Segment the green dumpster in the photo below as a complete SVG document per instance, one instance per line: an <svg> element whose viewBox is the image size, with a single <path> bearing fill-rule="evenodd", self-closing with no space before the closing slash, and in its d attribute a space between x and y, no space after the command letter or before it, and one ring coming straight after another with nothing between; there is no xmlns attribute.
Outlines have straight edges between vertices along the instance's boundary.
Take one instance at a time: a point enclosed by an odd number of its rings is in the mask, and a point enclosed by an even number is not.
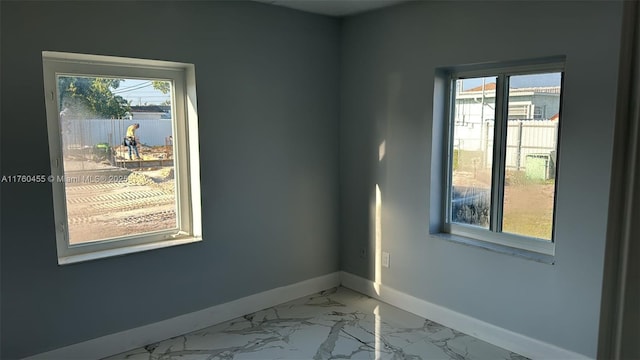
<svg viewBox="0 0 640 360"><path fill-rule="evenodd" d="M525 174L527 179L534 180L546 180L550 179L554 177L554 169L553 160L550 154L539 153L537 154L530 154L526 155L525 162Z"/></svg>

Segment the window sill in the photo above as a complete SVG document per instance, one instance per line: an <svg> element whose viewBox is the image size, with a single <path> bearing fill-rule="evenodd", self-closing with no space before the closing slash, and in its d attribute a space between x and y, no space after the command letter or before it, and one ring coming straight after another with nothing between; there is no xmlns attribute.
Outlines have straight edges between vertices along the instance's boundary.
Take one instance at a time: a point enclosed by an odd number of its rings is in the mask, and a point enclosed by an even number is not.
<svg viewBox="0 0 640 360"><path fill-rule="evenodd" d="M437 233L430 235L434 238L475 247L494 252L523 258L529 260L552 265L555 265L555 257L552 255L543 254L528 250L511 247L500 244L484 241L462 236L445 233Z"/></svg>
<svg viewBox="0 0 640 360"><path fill-rule="evenodd" d="M191 236L177 239L160 241L111 249L67 256L58 258L58 265L64 265L82 262L104 258L123 255L157 249L180 245L202 241L202 237L196 237Z"/></svg>

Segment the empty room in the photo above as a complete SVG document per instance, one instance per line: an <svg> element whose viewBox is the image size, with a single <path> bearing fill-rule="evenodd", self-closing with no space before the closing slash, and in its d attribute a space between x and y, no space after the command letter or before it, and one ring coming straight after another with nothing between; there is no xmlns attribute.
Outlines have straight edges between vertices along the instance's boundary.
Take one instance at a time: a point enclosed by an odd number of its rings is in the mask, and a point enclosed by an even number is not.
<svg viewBox="0 0 640 360"><path fill-rule="evenodd" d="M212 1L8 1L0 2L1 92L0 359L21 359L617 359L640 359L640 255L638 217L639 58L639 1L258 0Z"/></svg>

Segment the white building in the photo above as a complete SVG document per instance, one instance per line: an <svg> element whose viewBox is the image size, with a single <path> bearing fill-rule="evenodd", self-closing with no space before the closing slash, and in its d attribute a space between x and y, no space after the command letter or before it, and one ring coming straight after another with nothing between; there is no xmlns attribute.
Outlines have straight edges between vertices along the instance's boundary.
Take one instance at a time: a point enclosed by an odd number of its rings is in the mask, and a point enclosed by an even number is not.
<svg viewBox="0 0 640 360"><path fill-rule="evenodd" d="M170 106L152 105L147 105L143 106L131 106L130 115L132 120L148 120L171 119L171 111Z"/></svg>
<svg viewBox="0 0 640 360"><path fill-rule="evenodd" d="M558 131L560 100L560 86L511 88L509 92L507 143L507 166L520 171L525 164L527 155L536 154L544 154L555 158ZM496 95L496 84L492 82L466 90L457 92L455 96L454 129L454 149L478 152L483 152L482 161L483 166L490 166L492 162L490 150L493 146L493 141ZM458 88L463 88L460 82Z"/></svg>
<svg viewBox="0 0 640 360"><path fill-rule="evenodd" d="M509 105L508 116L510 120L548 120L559 113L560 95L560 86L511 88L509 92ZM495 108L496 84L492 82L466 90L457 92L455 104L456 125L478 124L485 120L494 120Z"/></svg>

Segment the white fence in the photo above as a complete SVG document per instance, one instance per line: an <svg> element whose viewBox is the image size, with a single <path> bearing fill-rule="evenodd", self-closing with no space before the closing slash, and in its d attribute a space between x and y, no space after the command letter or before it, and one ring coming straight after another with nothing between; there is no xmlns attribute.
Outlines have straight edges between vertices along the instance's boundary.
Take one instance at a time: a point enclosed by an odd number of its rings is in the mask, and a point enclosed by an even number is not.
<svg viewBox="0 0 640 360"><path fill-rule="evenodd" d="M558 137L558 121L542 120L508 120L507 139L506 162L507 168L515 170L524 170L526 166L526 159L528 155L539 155L550 156L551 160L555 163L556 150ZM492 155L494 128L494 121L486 121L481 124L475 123L460 125L456 125L454 130L455 136L454 149L483 152L482 166L490 167L493 159Z"/></svg>

